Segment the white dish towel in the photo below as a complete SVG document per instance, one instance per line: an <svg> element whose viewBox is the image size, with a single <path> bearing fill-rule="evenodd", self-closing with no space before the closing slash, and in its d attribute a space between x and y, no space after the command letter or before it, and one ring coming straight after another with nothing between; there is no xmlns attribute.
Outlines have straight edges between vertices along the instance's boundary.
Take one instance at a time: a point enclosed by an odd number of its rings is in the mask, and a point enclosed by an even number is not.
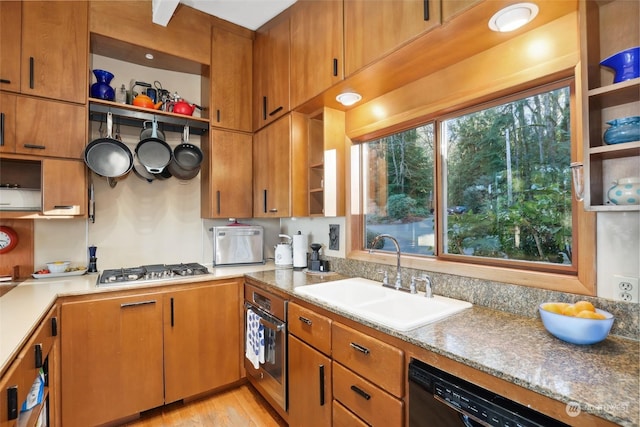
<svg viewBox="0 0 640 427"><path fill-rule="evenodd" d="M252 364L255 369L259 369L259 364L265 362L265 350L264 327L260 322L260 317L255 312L250 309L247 309L246 322L245 356Z"/></svg>

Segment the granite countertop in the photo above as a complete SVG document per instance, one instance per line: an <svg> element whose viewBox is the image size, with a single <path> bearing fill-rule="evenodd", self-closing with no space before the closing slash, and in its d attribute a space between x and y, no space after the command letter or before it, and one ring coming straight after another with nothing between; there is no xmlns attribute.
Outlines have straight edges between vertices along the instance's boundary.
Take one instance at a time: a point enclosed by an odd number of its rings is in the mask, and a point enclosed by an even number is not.
<svg viewBox="0 0 640 427"><path fill-rule="evenodd" d="M269 271L250 273L247 276L299 299L316 304L329 311L371 327L419 347L447 357L481 371L562 402L579 404L581 410L595 415L623 426L638 426L640 415L640 342L611 335L606 340L594 345L582 346L566 343L550 335L544 328L539 319L529 318L478 306L447 318L407 332L401 332L389 329L295 292L296 287L318 282L339 279L343 276L312 276L299 271Z"/></svg>
<svg viewBox="0 0 640 427"><path fill-rule="evenodd" d="M589 346L578 346L563 342L548 334L538 319L525 317L478 306L447 318L407 332L397 332L295 292L295 287L344 278L334 273L314 274L288 269L273 269L273 263L267 265L213 268L210 275L135 285L96 287L97 274L53 279L31 279L21 283L0 298L0 373L4 372L40 321L59 297L118 291L128 289L140 289L210 280L247 276L283 293L320 306L325 309L415 345L559 401L579 403L580 409L623 426L638 426L640 415L640 342L611 335L601 343Z"/></svg>

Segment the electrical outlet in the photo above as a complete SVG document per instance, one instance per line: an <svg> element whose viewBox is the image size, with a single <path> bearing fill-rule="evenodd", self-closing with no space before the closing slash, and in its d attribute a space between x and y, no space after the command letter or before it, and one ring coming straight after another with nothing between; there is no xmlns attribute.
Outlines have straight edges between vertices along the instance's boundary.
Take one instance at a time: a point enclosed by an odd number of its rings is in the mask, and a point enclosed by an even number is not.
<svg viewBox="0 0 640 427"><path fill-rule="evenodd" d="M620 301L639 303L639 277L633 277L617 275L614 275L614 299Z"/></svg>

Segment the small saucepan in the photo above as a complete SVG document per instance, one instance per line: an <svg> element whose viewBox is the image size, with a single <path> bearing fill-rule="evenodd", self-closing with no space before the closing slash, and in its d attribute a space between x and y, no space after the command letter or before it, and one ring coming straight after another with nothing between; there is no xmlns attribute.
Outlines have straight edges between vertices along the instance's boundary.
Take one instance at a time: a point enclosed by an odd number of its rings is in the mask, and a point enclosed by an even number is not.
<svg viewBox="0 0 640 427"><path fill-rule="evenodd" d="M182 143L175 147L172 160L168 167L171 174L178 179L186 180L193 179L199 173L202 161L204 156L200 148L188 142L189 140L189 126L184 126Z"/></svg>
<svg viewBox="0 0 640 427"><path fill-rule="evenodd" d="M112 137L113 120L111 112L107 112L107 137L96 139L87 145L84 155L85 162L92 171L101 176L111 179L124 177L130 172L133 166L133 156L130 149L122 142Z"/></svg>
<svg viewBox="0 0 640 427"><path fill-rule="evenodd" d="M166 166L171 162L172 156L172 151L170 146L163 140L157 137L157 122L155 116L152 125L152 133L151 137L143 139L137 144L135 151L140 162L146 169L150 173L156 174L161 173Z"/></svg>

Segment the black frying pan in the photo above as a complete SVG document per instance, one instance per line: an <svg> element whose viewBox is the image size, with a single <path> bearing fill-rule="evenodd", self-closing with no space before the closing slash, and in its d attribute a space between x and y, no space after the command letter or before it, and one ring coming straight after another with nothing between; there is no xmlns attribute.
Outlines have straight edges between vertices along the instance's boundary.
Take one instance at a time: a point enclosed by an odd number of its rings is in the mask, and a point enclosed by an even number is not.
<svg viewBox="0 0 640 427"><path fill-rule="evenodd" d="M135 151L139 161L146 168L149 173L158 174L162 172L165 167L169 164L172 158L172 151L170 146L163 140L157 137L157 122L154 116L152 127L152 133L151 137L143 139L137 144Z"/></svg>
<svg viewBox="0 0 640 427"><path fill-rule="evenodd" d="M111 178L123 177L129 173L133 166L133 156L130 149L123 143L112 137L112 129L113 123L112 114L110 111L107 115L107 137L96 139L87 145L84 155L85 162L89 168L97 174L104 177Z"/></svg>

